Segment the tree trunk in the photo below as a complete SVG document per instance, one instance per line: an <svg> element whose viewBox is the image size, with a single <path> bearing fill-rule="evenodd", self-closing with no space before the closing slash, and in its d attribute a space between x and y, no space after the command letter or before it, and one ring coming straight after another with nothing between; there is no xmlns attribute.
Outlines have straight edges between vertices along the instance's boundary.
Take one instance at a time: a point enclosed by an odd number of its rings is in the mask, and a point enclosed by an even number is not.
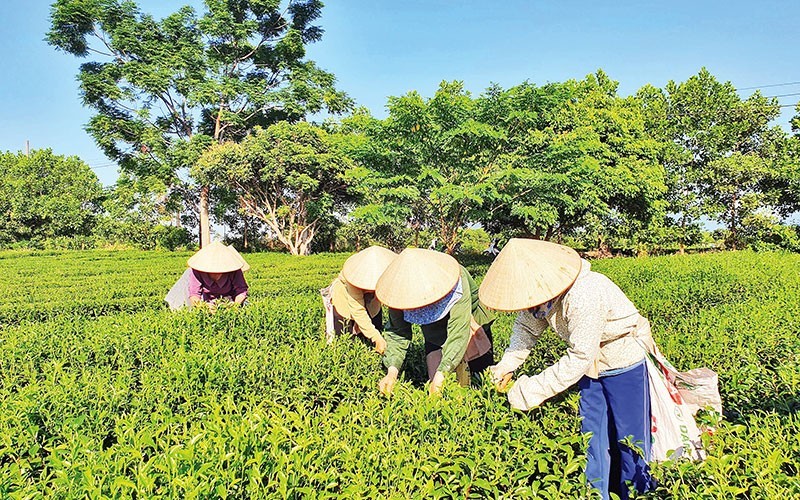
<svg viewBox="0 0 800 500"><path fill-rule="evenodd" d="M248 219L246 213L244 216L243 241L243 246L245 250L248 248Z"/></svg>
<svg viewBox="0 0 800 500"><path fill-rule="evenodd" d="M209 186L202 186L200 192L199 222L200 230L200 247L202 248L211 243L210 234L209 211Z"/></svg>

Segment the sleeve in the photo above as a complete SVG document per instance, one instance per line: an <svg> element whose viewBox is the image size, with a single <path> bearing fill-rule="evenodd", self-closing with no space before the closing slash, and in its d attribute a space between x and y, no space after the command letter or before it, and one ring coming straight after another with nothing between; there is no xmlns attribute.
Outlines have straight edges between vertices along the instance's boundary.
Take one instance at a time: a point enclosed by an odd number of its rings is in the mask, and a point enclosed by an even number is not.
<svg viewBox="0 0 800 500"><path fill-rule="evenodd" d="M189 297L197 297L202 299L201 284L193 269L189 274Z"/></svg>
<svg viewBox="0 0 800 500"><path fill-rule="evenodd" d="M467 292L452 306L447 324L447 337L442 347L442 358L437 371L448 373L454 371L464 357L469 341L471 332L470 327L472 315L472 298L468 287L462 288Z"/></svg>
<svg viewBox="0 0 800 500"><path fill-rule="evenodd" d="M387 345L383 360L384 365L388 368L394 367L400 370L404 361L412 339L412 328L410 323L406 322L403 316L403 311L389 308L388 320L384 331L384 335Z"/></svg>
<svg viewBox="0 0 800 500"><path fill-rule="evenodd" d="M357 325L364 336L368 339L373 341L380 336L380 332L375 327L365 307L363 295L363 291L355 287L347 285L347 306L351 317Z"/></svg>
<svg viewBox="0 0 800 500"><path fill-rule="evenodd" d="M233 296L236 297L243 294L246 296L249 289L243 274L242 270L237 270L234 274L232 282L234 292Z"/></svg>
<svg viewBox="0 0 800 500"><path fill-rule="evenodd" d="M512 372L519 368L527 358L538 339L548 326L546 319L536 319L529 311L523 311L518 314L513 326L509 346L505 351L501 360L497 366L496 371L503 374Z"/></svg>
<svg viewBox="0 0 800 500"><path fill-rule="evenodd" d="M514 408L525 410L538 406L547 399L565 390L584 376L596 359L599 353L601 336L606 322L606 307L602 295L594 294L587 290L582 296L585 300L576 300L569 296L565 297L564 311L569 335L568 339L569 347L566 354L556 363L533 377L521 376L508 393L508 400Z"/></svg>

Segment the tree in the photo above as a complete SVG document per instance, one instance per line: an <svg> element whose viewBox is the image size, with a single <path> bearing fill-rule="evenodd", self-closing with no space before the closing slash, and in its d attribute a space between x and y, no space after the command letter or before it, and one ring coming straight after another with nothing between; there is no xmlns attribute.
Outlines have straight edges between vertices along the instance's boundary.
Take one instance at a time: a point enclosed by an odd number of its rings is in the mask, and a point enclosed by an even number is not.
<svg viewBox="0 0 800 500"><path fill-rule="evenodd" d="M669 82L662 92L647 86L638 93L647 115L648 130L656 137L670 144L662 157L669 179L670 211L680 219L682 228L697 223L698 216L705 215L726 225L729 232L728 244L736 249L738 228L745 217L758 209L776 209L777 192L786 182L782 177L786 136L782 129L768 125L780 113L776 99L763 97L758 91L743 100L730 82L721 83L704 67L700 72L682 83Z"/></svg>
<svg viewBox="0 0 800 500"><path fill-rule="evenodd" d="M507 140L499 162L503 165L494 182L498 194L486 208L481 220L485 228L492 233L504 232L511 236L520 234L543 239L561 238L580 230L593 232L600 246L604 246L614 223L631 231L647 224L660 211L659 201L664 191L663 171L655 158L656 143L645 133L642 115L636 103L616 96L617 83L600 71L580 81L571 80L539 87L526 82L506 91L497 86L490 88L479 102L481 119L503 130Z"/></svg>
<svg viewBox="0 0 800 500"><path fill-rule="evenodd" d="M327 127L332 133L331 137L342 151L355 163L345 174L354 198L354 207L345 218L347 222L341 229L341 233L358 250L375 243L400 251L410 243L418 247L420 223L413 217L419 204L419 191L414 185L410 184L407 177L397 172L392 173L393 152L390 140L385 140L384 121L373 118L365 108L360 108L337 124L327 123Z"/></svg>
<svg viewBox="0 0 800 500"><path fill-rule="evenodd" d="M326 131L305 122L291 124L283 122L258 131L240 143L228 142L214 146L201 157L193 171L195 176L208 182L217 182L229 185L238 193L241 205L246 213L263 221L279 241L294 255L305 255L310 252L313 239L322 226L329 223L332 215L342 211L349 198L344 172L351 166L350 160L337 148Z"/></svg>
<svg viewBox="0 0 800 500"><path fill-rule="evenodd" d="M376 224L392 224L393 219L400 227L432 228L448 252L453 252L458 244L461 230L469 223L476 220L478 210L493 190L491 179L497 166L495 162L502 133L475 118L475 100L465 91L461 82L442 82L433 98L425 99L415 92L388 99L389 117L364 130L369 140L362 145L367 151L361 154L361 170L353 175L360 175L361 192L371 192L368 208L357 213L363 220Z"/></svg>
<svg viewBox="0 0 800 500"><path fill-rule="evenodd" d="M102 187L96 175L85 163L75 156L67 157L54 154L51 149L33 150L29 155L7 152L0 155L0 241L10 242L35 238L67 237L89 235L93 228L97 211L103 196Z"/></svg>
<svg viewBox="0 0 800 500"><path fill-rule="evenodd" d="M102 211L98 218L94 234L107 243L129 245L144 249L165 248L172 250L180 246L188 246L189 234L182 222L171 217L175 210L171 205L180 198L156 194L165 192L164 186L154 177L143 179L134 178L123 172L114 186L108 189L102 204Z"/></svg>
<svg viewBox="0 0 800 500"><path fill-rule="evenodd" d="M296 121L308 114L324 110L341 114L352 106L349 98L334 88L334 76L305 59L305 45L320 40L323 30L312 24L321 14L321 0L290 0L284 7L278 0L205 0L206 11L199 17L188 5L159 21L141 11L133 0L57 0L52 6L48 42L56 48L79 57L91 56L97 60L82 64L78 77L83 103L97 111L86 127L102 150L125 171L138 177L158 177L167 188L177 181L177 171L190 167L210 144L242 139L257 126L265 126L283 120ZM208 209L210 186L200 188L200 231L202 244L209 241Z"/></svg>

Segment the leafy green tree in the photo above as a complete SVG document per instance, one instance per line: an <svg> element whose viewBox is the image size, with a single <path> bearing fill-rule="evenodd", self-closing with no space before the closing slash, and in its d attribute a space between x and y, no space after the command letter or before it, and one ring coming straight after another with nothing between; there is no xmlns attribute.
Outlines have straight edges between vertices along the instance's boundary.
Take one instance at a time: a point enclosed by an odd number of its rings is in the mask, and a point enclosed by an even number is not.
<svg viewBox="0 0 800 500"><path fill-rule="evenodd" d="M102 210L95 229L95 235L106 244L129 246L145 249L164 248L172 250L189 244L188 233L179 220L174 220L172 214L176 212L172 205L176 198L157 194L166 190L159 180L153 177L138 179L123 172L114 186L108 189L102 205Z"/></svg>
<svg viewBox="0 0 800 500"><path fill-rule="evenodd" d="M310 253L313 239L331 220L332 215L342 212L350 199L344 174L351 165L350 159L340 151L325 130L305 122L293 124L282 122L263 129L257 129L255 134L246 138L240 143L228 142L216 145L202 155L193 170L194 176L205 181L228 185L239 194L239 202L246 213L263 221L274 236L294 255L305 255Z"/></svg>
<svg viewBox="0 0 800 500"><path fill-rule="evenodd" d="M744 218L758 210L781 209L779 190L787 184L785 164L786 135L779 127L770 127L770 122L778 116L779 108L775 99L762 96L758 91L743 100L730 82L721 83L704 67L700 72L682 83L669 82L663 92L648 86L637 94L645 110L649 132L668 144L661 158L668 175L670 211L678 218L683 229L698 223L698 218L704 215L728 226L728 244L736 249L739 228Z"/></svg>
<svg viewBox="0 0 800 500"><path fill-rule="evenodd" d="M431 99L425 99L416 92L389 98L387 118L364 127L365 137L362 154L356 155L362 168L351 174L358 176L362 193L368 193L367 204L354 214L368 224L407 227L417 230L431 228L447 251L452 253L458 244L461 232L468 223L476 220L480 208L493 191L492 176L497 167L498 144L502 141L502 134L494 128L477 120L475 101L460 82L442 82L436 94Z"/></svg>
<svg viewBox="0 0 800 500"><path fill-rule="evenodd" d="M305 58L305 45L320 40L323 30L312 23L321 15L321 0L290 0L285 6L279 0L205 0L205 12L200 16L188 5L161 20L142 12L133 0L57 0L52 6L48 43L75 56L95 59L82 65L78 77L83 103L96 111L86 128L108 157L118 162L123 170L138 177L156 177L167 187L177 182L177 171L190 167L210 144L242 139L257 126L265 126L283 120L296 121L308 114L324 110L337 114L350 108L351 99L334 88L334 77ZM200 188L200 226L201 244L209 242L209 185Z"/></svg>
<svg viewBox="0 0 800 500"><path fill-rule="evenodd" d="M600 246L604 245L614 224L631 231L644 226L663 209L660 203L664 190L664 171L655 159L656 144L645 132L642 114L635 102L616 96L617 83L599 71L583 80L549 84L539 87L527 82L504 91L498 86L490 88L479 102L481 119L503 130L507 139L499 162L502 166L494 181L497 194L487 206L481 220L485 228L492 233L521 234L547 240L590 229Z"/></svg>
<svg viewBox="0 0 800 500"><path fill-rule="evenodd" d="M393 152L390 141L385 139L383 121L372 117L365 108L358 108L352 115L345 118L338 124L327 123L326 128L331 131L331 138L344 153L354 161L354 165L346 173L347 181L354 198L354 207L346 216L346 223L340 230L340 236L348 241L357 250L376 243L400 251L411 242L418 247L421 224L414 218L415 208L418 204L419 192L415 186L409 184L407 177L391 171Z"/></svg>
<svg viewBox="0 0 800 500"><path fill-rule="evenodd" d="M103 197L103 189L96 175L85 163L75 156L67 157L54 154L51 149L33 150L29 155L8 152L0 154L0 236L0 242L10 242L35 238L69 237L89 235L93 228L97 211Z"/></svg>

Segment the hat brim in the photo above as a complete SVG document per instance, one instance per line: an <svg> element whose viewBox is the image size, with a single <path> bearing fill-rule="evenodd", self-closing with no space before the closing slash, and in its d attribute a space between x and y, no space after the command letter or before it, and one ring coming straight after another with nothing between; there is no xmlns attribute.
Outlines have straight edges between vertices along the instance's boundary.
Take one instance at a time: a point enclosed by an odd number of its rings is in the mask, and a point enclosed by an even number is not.
<svg viewBox="0 0 800 500"><path fill-rule="evenodd" d="M208 273L227 273L237 271L249 266L239 254L236 250L221 243L216 241L204 247L193 255L187 262L188 266L198 271Z"/></svg>
<svg viewBox="0 0 800 500"><path fill-rule="evenodd" d="M460 264L451 256L443 253L425 249L413 248L407 248L389 265L376 284L376 297L390 308L404 310L415 309L429 305L444 297L452 290L460 276L461 270Z"/></svg>
<svg viewBox="0 0 800 500"><path fill-rule="evenodd" d="M349 257L345 262L342 269L342 275L347 282L356 287L363 290L375 290L378 280L388 267L397 257L396 253L386 248L378 246L372 246Z"/></svg>
<svg viewBox="0 0 800 500"><path fill-rule="evenodd" d="M482 303L491 309L508 312L522 310L542 304L558 296L571 287L581 272L581 259L576 251L568 247L545 241L515 238L508 242L490 267L479 289L479 297Z"/></svg>

